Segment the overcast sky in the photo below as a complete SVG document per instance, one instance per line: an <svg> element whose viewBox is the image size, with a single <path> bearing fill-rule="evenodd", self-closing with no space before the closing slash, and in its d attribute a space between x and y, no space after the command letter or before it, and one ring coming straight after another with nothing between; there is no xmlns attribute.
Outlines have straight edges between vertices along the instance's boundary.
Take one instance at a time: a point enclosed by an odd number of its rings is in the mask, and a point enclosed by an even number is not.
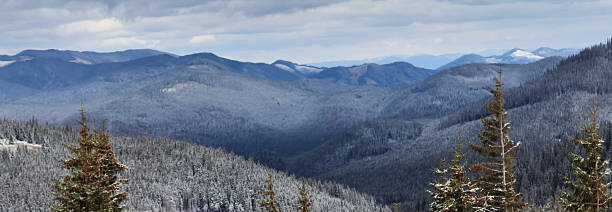
<svg viewBox="0 0 612 212"><path fill-rule="evenodd" d="M14 54L24 49L59 49L105 51L113 51L137 48L150 48L182 55L200 52L212 52L220 56L246 61L269 62L280 59L302 63L337 60L371 58L380 56L479 52L488 49L533 48L544 46L558 48L570 47L581 48L604 41L612 36L612 1L520 0L314 0L280 0L276 1L260 0L115 0L101 1L79 0L0 0L0 54Z"/></svg>

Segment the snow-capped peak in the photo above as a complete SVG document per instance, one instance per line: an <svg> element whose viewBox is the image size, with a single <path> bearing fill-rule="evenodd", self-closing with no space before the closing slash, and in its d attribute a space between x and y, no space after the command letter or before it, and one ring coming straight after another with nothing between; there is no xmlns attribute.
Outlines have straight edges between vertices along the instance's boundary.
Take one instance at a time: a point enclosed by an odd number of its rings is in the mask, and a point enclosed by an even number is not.
<svg viewBox="0 0 612 212"><path fill-rule="evenodd" d="M275 61L277 62L271 63L275 66L286 71L294 73L298 72L304 74L312 74L321 72L324 69L322 69L315 67L304 65L299 65L288 61L280 60Z"/></svg>
<svg viewBox="0 0 612 212"><path fill-rule="evenodd" d="M290 72L294 73L292 72L296 72L293 69L286 65L277 63L278 64L274 64L274 66L275 66L286 71Z"/></svg>
<svg viewBox="0 0 612 212"><path fill-rule="evenodd" d="M318 73L322 71L323 69L307 66L300 65L296 65L295 68L299 71L303 73Z"/></svg>
<svg viewBox="0 0 612 212"><path fill-rule="evenodd" d="M3 67L8 65L16 61L0 61L0 67Z"/></svg>
<svg viewBox="0 0 612 212"><path fill-rule="evenodd" d="M512 51L510 55L511 57L518 58L520 57L525 58L537 60L545 58L544 57L537 55L534 54L530 52L525 51L520 49L515 49L517 50Z"/></svg>

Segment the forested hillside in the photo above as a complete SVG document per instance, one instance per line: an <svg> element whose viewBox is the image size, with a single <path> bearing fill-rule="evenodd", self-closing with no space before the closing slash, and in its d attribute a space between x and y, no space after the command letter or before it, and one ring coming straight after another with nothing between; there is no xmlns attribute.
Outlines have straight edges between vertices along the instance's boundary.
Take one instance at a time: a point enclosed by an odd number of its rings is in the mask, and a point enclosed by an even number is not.
<svg viewBox="0 0 612 212"><path fill-rule="evenodd" d="M281 172L260 166L252 161L223 151L165 138L142 137L113 137L111 143L119 161L129 168L122 176L130 181L124 188L128 195L126 209L132 211L260 211L259 205L265 186L264 182L270 172L275 179L275 191L283 211L291 211L297 203L298 188L301 184L300 180ZM52 180L67 174L60 164L60 160L67 159L70 155L67 147L76 145L78 134L76 130L38 124L36 121L26 122L19 122L3 120L0 124L0 140L5 141L0 143L0 186L4 193L0 197L0 211L47 211L53 200L53 194L51 190ZM313 211L390 211L390 209L374 202L372 197L358 193L341 185L307 180L307 190L313 197ZM17 149L7 148L19 145Z"/></svg>
<svg viewBox="0 0 612 212"><path fill-rule="evenodd" d="M522 143L521 150L517 156L517 191L526 195L522 199L537 208L554 199L563 182L563 176L568 176L570 172L567 160L566 151L577 151L568 138L578 135L579 125L586 122L588 116L583 108L590 105L593 99L600 110L599 119L602 125L600 132L604 139L604 159L610 159L612 138L611 134L612 108L612 96L608 91L612 86L608 83L612 72L612 42L607 43L588 48L579 54L562 61L555 67L538 77L509 89L506 93L509 118L512 122L510 133L511 138ZM430 199L424 189L429 188L427 183L436 178L431 169L439 167L439 158L449 158L459 133L470 142L478 142L476 135L481 129L480 119L487 115L482 103L491 100L484 94L485 98L457 111L435 118L406 119L401 121L382 121L360 125L329 140L318 149L301 155L297 161L315 161L306 174L322 179L328 179L343 183L374 195L386 203L402 201L402 210L408 211L427 209ZM470 149L466 148L468 162L473 163L478 159ZM487 87L494 85L489 79ZM350 152L362 153L356 155Z"/></svg>
<svg viewBox="0 0 612 212"><path fill-rule="evenodd" d="M300 69L308 68L286 62L278 62L273 65L239 62L218 57L212 54L196 54L177 58L166 54L119 63L108 63L93 65L78 64L60 60L38 59L12 64L0 69L0 77L26 85L31 89L16 89L23 93L15 94L16 87L4 90L7 94L18 96L0 106L0 112L6 119L27 120L33 116L42 121L61 125L74 123L77 109L82 104L89 109L93 118L109 120L109 128L115 133L121 135L138 135L163 136L191 141L205 145L222 147L240 154L247 154L276 168L285 169L288 165L280 158L313 149L327 139L362 122L389 117L413 118L418 117L436 117L473 102L487 95L484 88L487 84L481 80L491 78L497 69L497 65L486 65L472 64L441 72L416 85L407 87L353 86L330 82L326 79L303 79L285 82L290 79L282 76L293 73L277 67ZM409 74L405 80L416 82L431 73L405 63L396 63L383 66L369 64L364 67L364 73L355 77L372 77L382 80L381 75ZM503 65L508 71L507 83L511 87L538 76L558 62L559 58L550 58L532 64L520 65ZM322 71L313 75L335 72ZM404 66L412 72L402 72ZM345 70L337 66L338 71Z"/></svg>
<svg viewBox="0 0 612 212"><path fill-rule="evenodd" d="M503 82L512 87L539 76L561 59L555 57L524 65L470 64L443 71L416 85L405 87L361 87L344 85L321 79L302 79L289 82L277 81L242 73L249 70L256 74L265 64L243 64L217 57L211 54L201 54L180 58L164 55L138 59L122 63L95 64L94 76L64 74L58 79L51 68L38 75L25 64L12 64L4 69L22 67L23 79L36 79L40 88L49 87L48 91L36 91L1 105L0 110L5 117L26 120L35 117L45 122L72 125L76 119L76 112L81 103L90 110L93 118L109 120L110 128L116 133L135 136L144 135L172 137L210 146L219 146L256 159L281 170L290 170L296 174L341 182L361 191L369 192L385 203L404 202L403 208L422 208L427 200L422 181L431 177L429 172L420 173L413 171L422 168L422 163L435 164L439 156L408 147L415 140L427 138L427 142L439 143L429 137L435 134L438 126L437 118L487 96L486 88L501 66L508 73ZM89 67L85 65L55 60L54 63L72 67ZM408 162L402 152L407 149L414 160ZM308 150L313 150L301 155L295 155ZM389 159L378 159L397 154ZM266 178L262 173L261 183ZM161 140L155 139L149 145Z"/></svg>
<svg viewBox="0 0 612 212"><path fill-rule="evenodd" d="M502 79L504 84L509 88L518 86L527 81L538 77L545 73L548 69L552 68L563 58L559 57L552 57L528 64L469 64L453 68L440 72L413 86L398 90L392 101L384 108L383 113L385 117L397 117L406 119L439 117L463 107L471 104L489 95L487 88L490 84L490 80L494 77L499 69L503 69L506 77Z"/></svg>
<svg viewBox="0 0 612 212"><path fill-rule="evenodd" d="M506 95L509 108L513 108L549 100L577 92L586 92L596 94L609 94L612 90L612 61L612 44L609 40L608 42L593 46L585 49L578 54L571 56L566 59L561 61L557 66L536 79L527 82L516 88L509 89ZM444 127L464 121L469 121L481 117L484 113L480 103L476 103L454 113L445 120L442 127Z"/></svg>
<svg viewBox="0 0 612 212"><path fill-rule="evenodd" d="M312 75L311 78L317 79L321 79L341 84L354 85L388 86L407 86L415 84L426 79L438 71L416 67L409 63L403 62L396 62L388 64L381 65L369 63L357 66L347 67L335 67L326 69Z"/></svg>
<svg viewBox="0 0 612 212"><path fill-rule="evenodd" d="M81 104L90 109L92 118L109 120L111 131L120 135L141 136L163 136L231 150L281 170L288 170L298 175L339 182L372 195L383 203L403 202L402 210L424 209L429 199L424 191L433 176L430 170L438 165L439 157L450 153L450 145L459 132L472 141L478 129L478 120L485 115L482 104L490 95L487 90L498 70L503 69L508 104L514 124L511 136L526 143L518 157L530 159L518 163L519 191L523 192L527 201L542 205L560 184L562 174L557 174L554 170L564 170L565 162L557 153L567 147L562 143L554 143L554 149L545 149L541 144L555 139L564 141L576 131L574 123L582 117L578 108L587 103L586 93L600 94L597 100L606 109L610 55L610 43L593 47L567 59L552 57L528 64L470 64L447 69L423 79L433 73L404 63L397 63L381 66L371 64L347 68L339 67L323 70L282 61L271 64L238 62L207 53L179 57L160 55L122 62L87 65L54 58L40 58L12 63L0 69L0 78L13 83L3 83L6 98L0 108L3 115L12 119L27 120L34 117L45 122L71 126L76 118L76 110ZM369 80L393 86L409 81L416 84L405 87L367 86ZM151 144L167 140L138 138ZM554 158L557 164L543 164L547 157ZM401 81L389 81L388 76L402 76ZM551 125L539 126L542 120L551 121ZM544 171L527 172L535 167ZM201 148L185 144L187 148ZM262 183L266 174L260 174Z"/></svg>

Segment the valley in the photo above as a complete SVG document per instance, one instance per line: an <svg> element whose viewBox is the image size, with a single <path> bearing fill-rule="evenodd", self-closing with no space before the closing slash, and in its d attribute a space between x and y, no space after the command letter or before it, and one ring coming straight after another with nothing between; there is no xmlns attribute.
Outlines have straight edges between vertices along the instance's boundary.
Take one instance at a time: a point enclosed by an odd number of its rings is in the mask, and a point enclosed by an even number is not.
<svg viewBox="0 0 612 212"><path fill-rule="evenodd" d="M0 67L0 79L4 84L0 113L8 120L31 121L69 127L74 126L80 106L84 107L91 119L108 120L108 128L116 136L159 136L187 141L212 148L221 148L275 169L310 178L342 184L369 195L380 204L379 209L394 202L401 202L403 210L423 210L428 205L427 184L434 176L430 170L438 166L440 157L451 153L449 149L460 132L468 140L475 141L481 117L486 116L481 104L490 97L488 89L501 68L513 127L511 136L524 142L518 167L519 191L525 193L525 200L536 205L545 204L544 196L552 196L560 184L562 175L550 171L561 169L568 162L561 159L553 165L542 162L559 157L558 152L569 147L564 143L576 130L572 120L584 120L580 107L588 104L591 94L597 94L597 103L602 106L602 120L607 123L612 119L607 97L609 72L606 68L609 61L610 43L587 48L579 54L568 58L553 56L522 64L465 64L439 71L415 67L409 63L399 62L384 65L364 64L359 66L324 68L306 66L279 60L272 64L240 62L205 53L182 56L168 54L148 55L141 53L142 57L124 61L107 61L93 57L88 60L105 62L86 64L74 60L76 53L69 51L27 51L32 57ZM25 139L33 145L43 145L44 154L57 154L53 143ZM202 208L190 199L183 199L186 208ZM149 145L163 141L156 139L143 141ZM145 206L132 202L130 207L141 208ZM182 143L189 149L202 147ZM248 207L243 202L230 207ZM576 69L585 70L577 75Z"/></svg>
<svg viewBox="0 0 612 212"><path fill-rule="evenodd" d="M66 0L0 0L0 205L0 212L28 211L265 212L283 212L552 211L612 211L612 63L612 1L600 0L578 1L402 0L336 0L316 1L282 0L208 0L202 1L132 0L128 1Z"/></svg>

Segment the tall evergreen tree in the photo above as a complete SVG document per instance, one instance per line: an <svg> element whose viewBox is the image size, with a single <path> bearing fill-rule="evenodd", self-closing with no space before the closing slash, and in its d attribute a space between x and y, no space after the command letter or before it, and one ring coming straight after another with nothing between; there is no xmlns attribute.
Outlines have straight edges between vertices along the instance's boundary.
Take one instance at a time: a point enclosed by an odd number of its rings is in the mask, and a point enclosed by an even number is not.
<svg viewBox="0 0 612 212"><path fill-rule="evenodd" d="M463 148L461 139L458 139L457 149L455 151L452 159L450 165L445 163L444 159L441 160L441 169L435 169L434 173L441 175L438 183L430 183L434 188L435 191L428 191L433 201L430 205L430 209L433 211L469 211L473 208L476 196L476 189L466 174L466 163L464 159L466 155L462 151Z"/></svg>
<svg viewBox="0 0 612 212"><path fill-rule="evenodd" d="M273 179L272 174L269 174L269 178L265 181L267 184L267 190L263 192L264 199L261 203L260 201L260 207L264 209L265 209L266 212L279 212L280 203L276 200L275 199L275 193L273 189L273 184L274 180Z"/></svg>
<svg viewBox="0 0 612 212"><path fill-rule="evenodd" d="M309 195L304 182L302 182L302 185L298 188L299 190L298 206L296 206L296 210L302 212L309 212L311 211L312 201L311 196Z"/></svg>
<svg viewBox="0 0 612 212"><path fill-rule="evenodd" d="M590 125L583 125L581 129L583 139L572 138L572 141L586 152L586 158L578 154L569 152L568 155L572 160L570 166L573 171L574 181L565 177L565 182L568 191L561 191L560 205L565 209L569 211L606 211L610 206L612 202L612 198L608 192L608 188L610 184L605 182L610 173L608 166L608 161L602 161L601 156L602 148L604 141L598 134L599 127L597 117L598 112L593 104L588 110L590 117Z"/></svg>
<svg viewBox="0 0 612 212"><path fill-rule="evenodd" d="M109 135L105 128L103 122L101 128L91 130L88 125L89 123L85 116L85 112L81 108L81 120L77 122L81 127L80 136L78 142L79 146L71 147L70 150L74 157L63 161L65 168L71 171L70 175L64 177L63 181L55 180L55 184L53 187L58 204L51 207L55 211L122 211L121 203L127 198L127 194L119 191L122 184L127 183L127 180L119 179L118 173L125 170L125 166L121 164L116 160L115 155L109 143Z"/></svg>
<svg viewBox="0 0 612 212"><path fill-rule="evenodd" d="M490 91L493 95L493 99L490 103L485 104L485 108L490 112L491 116L482 120L484 130L479 133L480 145L470 144L471 148L477 153L486 158L485 162L474 164L469 170L480 174L475 183L479 189L477 201L476 210L485 211L515 211L527 205L519 200L522 195L514 190L517 181L513 169L515 165L515 155L519 150L520 141L516 143L507 135L510 128L510 122L506 120L508 114L504 109L505 102L503 98L503 85L501 81L502 73L500 68L499 76L494 79L496 85L495 89L491 88Z"/></svg>

